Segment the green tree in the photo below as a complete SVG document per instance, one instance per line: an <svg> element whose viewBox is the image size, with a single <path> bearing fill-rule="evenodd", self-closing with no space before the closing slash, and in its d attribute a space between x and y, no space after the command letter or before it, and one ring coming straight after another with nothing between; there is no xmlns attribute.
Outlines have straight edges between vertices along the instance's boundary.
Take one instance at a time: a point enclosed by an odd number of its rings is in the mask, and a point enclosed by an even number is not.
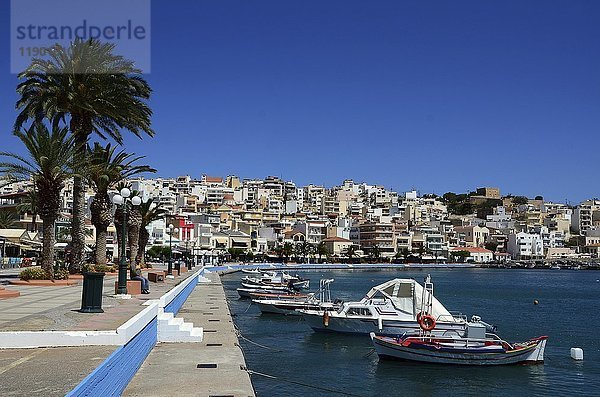
<svg viewBox="0 0 600 397"><path fill-rule="evenodd" d="M96 142L89 154L89 166L86 173L88 183L95 189L95 194L90 205L91 221L96 229L96 256L95 260L97 265L106 265L106 252L107 230L112 221L112 203L107 192L117 184L127 178L142 173L151 172L155 172L155 170L145 165L137 165L136 162L143 158L143 156L137 156L121 151L117 152L115 147L108 143L105 147Z"/></svg>
<svg viewBox="0 0 600 397"><path fill-rule="evenodd" d="M151 94L150 86L140 75L141 71L134 66L134 62L114 54L114 44L102 43L96 40L84 41L77 38L67 49L57 44L48 49L49 59L34 59L29 67L17 77L23 81L17 86L17 93L21 96L15 105L19 111L15 124L15 131L19 130L28 120L40 121L44 119L51 120L56 127L60 122L68 123L69 129L75 141L75 163L84 164L87 156L87 144L90 136L94 133L102 138L109 137L121 145L122 141L121 130L128 130L140 138L144 133L153 137L154 133L150 126L152 113L146 102ZM85 231L84 214L85 210L84 181L81 175L75 175L73 183L72 243L71 270L79 271L83 263L85 242Z"/></svg>
<svg viewBox="0 0 600 397"><path fill-rule="evenodd" d="M457 262L465 262L465 261L469 256L470 258L470 253L467 251L462 250L458 251L452 252L452 256L456 258Z"/></svg>
<svg viewBox="0 0 600 397"><path fill-rule="evenodd" d="M28 180L32 178L39 198L38 212L42 220L42 245L41 266L47 273L49 278L53 278L55 231L55 223L60 213L60 193L64 186L64 182L73 175L74 166L73 161L75 147L74 140L68 136L67 128L59 128L55 126L51 131L41 123L36 123L27 131L15 131L14 133L23 143L27 150L27 156L6 152L0 152L1 156L11 158L14 162L0 162L0 172L21 180Z"/></svg>
<svg viewBox="0 0 600 397"><path fill-rule="evenodd" d="M290 256L293 255L294 251L294 246L289 242L285 242L283 245L282 250L282 252L281 250L285 262L287 262Z"/></svg>
<svg viewBox="0 0 600 397"><path fill-rule="evenodd" d="M381 257L381 250L379 246L377 245L373 245L369 251L369 256L372 260L376 262L380 261Z"/></svg>
<svg viewBox="0 0 600 397"><path fill-rule="evenodd" d="M320 262L322 261L322 257L324 256L327 257L330 255L329 251L325 242L321 241L322 242L319 242L316 248L316 254L318 255L319 261Z"/></svg>
<svg viewBox="0 0 600 397"><path fill-rule="evenodd" d="M350 263L353 263L353 258L356 257L357 253L356 252L356 248L354 244L350 245L349 245L343 253L349 260Z"/></svg>
<svg viewBox="0 0 600 397"><path fill-rule="evenodd" d="M17 219L15 215L14 214L10 212L5 210L1 210L0 213L0 229L10 229L18 227L19 224Z"/></svg>
<svg viewBox="0 0 600 397"><path fill-rule="evenodd" d="M528 198L524 196L516 196L512 198L512 201L514 205L520 205L527 204L528 202Z"/></svg>
<svg viewBox="0 0 600 397"><path fill-rule="evenodd" d="M493 252L495 252L499 244L493 241L488 241L490 242L485 243L485 248Z"/></svg>

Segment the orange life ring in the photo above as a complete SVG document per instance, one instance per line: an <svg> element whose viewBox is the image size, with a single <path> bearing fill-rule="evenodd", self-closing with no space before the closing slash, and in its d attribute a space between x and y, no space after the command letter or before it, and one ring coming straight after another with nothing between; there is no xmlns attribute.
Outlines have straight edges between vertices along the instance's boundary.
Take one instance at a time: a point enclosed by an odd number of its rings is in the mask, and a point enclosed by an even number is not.
<svg viewBox="0 0 600 397"><path fill-rule="evenodd" d="M432 315L426 314L421 317L421 318L419 322L420 327L424 330L426 331L430 331L434 329L436 325L436 322Z"/></svg>
<svg viewBox="0 0 600 397"><path fill-rule="evenodd" d="M419 312L416 317L417 322L420 324L423 316L427 313L424 312Z"/></svg>
<svg viewBox="0 0 600 397"><path fill-rule="evenodd" d="M323 325L326 327L330 326L329 325L329 320L330 316L328 312L329 311L324 311L323 316Z"/></svg>

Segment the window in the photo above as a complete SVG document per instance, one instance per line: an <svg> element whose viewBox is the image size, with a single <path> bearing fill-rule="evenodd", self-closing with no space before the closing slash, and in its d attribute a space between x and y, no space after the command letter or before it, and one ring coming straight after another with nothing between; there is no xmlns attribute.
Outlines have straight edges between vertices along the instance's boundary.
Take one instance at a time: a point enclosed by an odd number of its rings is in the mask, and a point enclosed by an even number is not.
<svg viewBox="0 0 600 397"><path fill-rule="evenodd" d="M349 316L369 316L367 317L373 316L368 308L354 307L352 307L348 309L347 314Z"/></svg>

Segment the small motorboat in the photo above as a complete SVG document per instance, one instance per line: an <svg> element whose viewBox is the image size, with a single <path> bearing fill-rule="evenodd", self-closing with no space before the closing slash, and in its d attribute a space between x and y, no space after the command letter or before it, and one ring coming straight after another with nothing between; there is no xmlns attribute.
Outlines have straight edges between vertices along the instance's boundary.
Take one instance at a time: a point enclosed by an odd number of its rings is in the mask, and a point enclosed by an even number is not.
<svg viewBox="0 0 600 397"><path fill-rule="evenodd" d="M332 279L322 279L320 282L320 287L318 291L305 296L302 300L296 297L286 298L282 296L269 298L252 299L252 302L258 305L262 313L271 313L289 315L302 315L296 310L318 310L325 311L334 310L339 307L339 303L331 301L329 288L329 284L335 280Z"/></svg>
<svg viewBox="0 0 600 397"><path fill-rule="evenodd" d="M236 290L241 298L252 298L252 294L261 294L282 295L294 295L297 291L287 288L275 289L267 287L255 287L249 288L243 287L241 288L237 288Z"/></svg>
<svg viewBox="0 0 600 397"><path fill-rule="evenodd" d="M492 330L493 326L483 322L479 316L473 316L469 322L463 314L454 314L447 310L433 295L433 284L428 274L423 287L413 279L393 279L372 288L361 301L344 302L333 311L299 309L306 323L315 331L361 334L367 335L371 332L393 336L419 331L419 316L425 311L431 314L436 322L436 327L432 332L440 336L446 336L451 335L464 336L466 325L472 322L482 324Z"/></svg>
<svg viewBox="0 0 600 397"><path fill-rule="evenodd" d="M542 363L544 359L544 351L548 337L542 336L520 343L511 344L501 339L493 333L482 338L440 337L429 335L422 335L395 337L371 334L372 342L379 357L430 363L485 366L490 365L502 365L524 363Z"/></svg>

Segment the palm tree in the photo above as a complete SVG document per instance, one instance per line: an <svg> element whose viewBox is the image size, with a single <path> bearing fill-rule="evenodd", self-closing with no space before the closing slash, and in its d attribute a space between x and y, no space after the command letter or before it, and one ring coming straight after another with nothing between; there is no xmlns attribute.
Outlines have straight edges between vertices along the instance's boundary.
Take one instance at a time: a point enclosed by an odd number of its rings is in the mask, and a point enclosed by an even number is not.
<svg viewBox="0 0 600 397"><path fill-rule="evenodd" d="M316 252L318 256L319 260L320 263L321 261L323 256L327 256L326 257L329 255L329 251L328 250L325 242L322 241L318 243L318 244L316 247Z"/></svg>
<svg viewBox="0 0 600 397"><path fill-rule="evenodd" d="M19 225L18 224L17 220L13 213L6 211L2 210L4 211L0 211L0 229L10 229L15 228Z"/></svg>
<svg viewBox="0 0 600 397"><path fill-rule="evenodd" d="M0 155L12 158L15 162L0 162L0 172L8 174L19 179L26 180L32 178L39 198L38 211L43 223L42 254L41 266L47 273L49 278L53 278L54 251L55 237L55 223L60 213L60 192L64 186L64 182L73 175L73 156L75 149L74 139L68 136L68 130L64 128L53 127L51 133L46 126L40 123L36 123L26 132L18 131L14 133L24 144L28 153L27 157L12 153L0 152Z"/></svg>
<svg viewBox="0 0 600 397"><path fill-rule="evenodd" d="M353 261L353 259L356 255L356 247L352 244L353 245L349 245L345 251L344 254L349 260L351 264Z"/></svg>
<svg viewBox="0 0 600 397"><path fill-rule="evenodd" d="M34 187L28 190L26 195L16 207L17 211L21 214L25 214L26 213L30 215L32 219L31 224L31 231L36 232L37 230L37 204L37 194Z"/></svg>
<svg viewBox="0 0 600 397"><path fill-rule="evenodd" d="M15 107L20 110L15 122L16 132L29 120L36 122L46 119L51 120L56 127L61 122L67 122L76 144L76 163L84 164L87 153L87 143L91 134L95 133L102 138L109 137L122 145L121 129L128 130L140 138L144 133L152 137L154 133L150 126L152 112L146 102L150 97L151 89L146 81L140 76L140 70L135 67L133 62L113 53L114 45L93 40L84 41L77 38L68 49L57 44L48 49L49 59L34 59L31 65L17 77L24 80L17 87L17 92L20 96ZM71 270L80 271L84 258L85 234L84 216L85 204L83 177L75 175L73 183L72 254Z"/></svg>
<svg viewBox="0 0 600 397"><path fill-rule="evenodd" d="M369 252L369 254L370 258L377 262L380 260L381 256L381 251L378 245L373 245L375 246L372 246Z"/></svg>
<svg viewBox="0 0 600 397"><path fill-rule="evenodd" d="M289 242L285 242L282 248L282 254L284 258L284 261L287 262L289 257L293 254L294 250L294 246Z"/></svg>
<svg viewBox="0 0 600 397"><path fill-rule="evenodd" d="M143 265L145 262L145 249L149 241L150 234L146 227L152 222L156 220L162 219L167 215L168 211L164 208L162 206L160 202L157 204L150 200L148 200L140 205L139 209L142 216L142 220L139 232L139 243L136 261Z"/></svg>
<svg viewBox="0 0 600 397"><path fill-rule="evenodd" d="M136 165L135 163L143 157L121 151L117 152L115 147L108 143L105 147L96 142L90 153L89 169L86 173L88 181L95 191L95 195L90 205L91 217L91 221L96 229L96 264L101 265L106 265L106 250L107 230L112 221L112 205L108 193L109 189L121 181L131 176L146 172L155 172L155 170L145 165Z"/></svg>

